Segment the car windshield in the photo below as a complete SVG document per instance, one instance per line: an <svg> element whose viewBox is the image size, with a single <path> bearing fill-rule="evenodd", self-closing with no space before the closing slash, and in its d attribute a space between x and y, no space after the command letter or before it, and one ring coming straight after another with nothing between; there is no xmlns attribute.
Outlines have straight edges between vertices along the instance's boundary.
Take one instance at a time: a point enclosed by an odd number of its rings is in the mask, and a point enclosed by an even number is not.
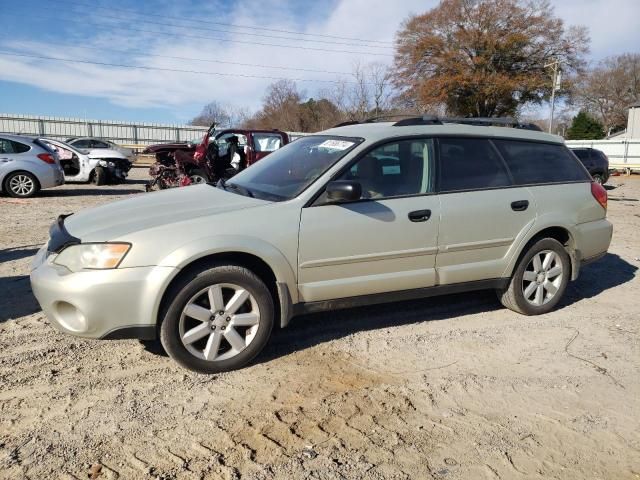
<svg viewBox="0 0 640 480"><path fill-rule="evenodd" d="M340 159L360 143L360 139L342 137L322 136L308 136L299 139L277 150L239 174L234 177L226 184L231 187L240 187L236 192L248 192L257 198L262 198L267 200L282 201L296 197Z"/></svg>

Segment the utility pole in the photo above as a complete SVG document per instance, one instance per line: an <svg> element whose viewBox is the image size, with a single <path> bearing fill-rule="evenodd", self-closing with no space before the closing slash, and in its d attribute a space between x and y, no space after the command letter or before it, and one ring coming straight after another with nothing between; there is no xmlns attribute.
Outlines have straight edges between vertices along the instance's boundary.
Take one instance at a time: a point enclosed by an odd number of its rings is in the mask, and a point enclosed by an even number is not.
<svg viewBox="0 0 640 480"><path fill-rule="evenodd" d="M554 118L555 100L555 92L560 90L561 80L560 60L556 60L544 66L544 68L553 67L553 81L551 99L551 105L548 132L552 134L553 122Z"/></svg>

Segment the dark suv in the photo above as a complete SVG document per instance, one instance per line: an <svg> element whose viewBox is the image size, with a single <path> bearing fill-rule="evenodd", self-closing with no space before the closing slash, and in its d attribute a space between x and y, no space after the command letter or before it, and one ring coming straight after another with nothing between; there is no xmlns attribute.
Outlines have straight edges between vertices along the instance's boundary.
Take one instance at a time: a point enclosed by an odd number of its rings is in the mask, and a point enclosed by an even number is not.
<svg viewBox="0 0 640 480"><path fill-rule="evenodd" d="M609 178L609 161L607 156L602 151L591 148L572 148L573 152L588 170L594 181L600 184L603 184L607 182Z"/></svg>

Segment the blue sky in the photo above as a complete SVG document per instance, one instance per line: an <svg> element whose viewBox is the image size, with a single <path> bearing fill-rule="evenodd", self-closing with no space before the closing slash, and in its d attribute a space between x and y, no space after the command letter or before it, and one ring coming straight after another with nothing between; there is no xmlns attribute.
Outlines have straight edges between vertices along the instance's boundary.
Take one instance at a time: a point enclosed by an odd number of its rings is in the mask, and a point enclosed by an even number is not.
<svg viewBox="0 0 640 480"><path fill-rule="evenodd" d="M392 50L389 45L398 26L409 14L422 12L437 4L437 0L325 0L309 2L304 0L189 0L185 1L161 0L0 0L0 52L17 53L28 57L0 55L0 112L168 123L183 123L194 117L205 103L216 100L222 103L255 110L270 79L238 76L279 77L310 80L298 84L310 97L333 87L332 81L342 75L301 70L316 70L349 73L355 62L392 62ZM586 25L592 38L590 61L596 61L606 56L640 50L640 30L636 27L640 12L640 0L552 0L556 13L569 25ZM34 57L48 57L166 69L161 71L126 68L110 65L74 64ZM174 70L189 70L221 73L225 75L183 73ZM290 45L286 48L255 44L251 42ZM324 36L297 35L285 32L300 32ZM334 37L358 38L367 42ZM262 67L248 67L237 63L257 65Z"/></svg>

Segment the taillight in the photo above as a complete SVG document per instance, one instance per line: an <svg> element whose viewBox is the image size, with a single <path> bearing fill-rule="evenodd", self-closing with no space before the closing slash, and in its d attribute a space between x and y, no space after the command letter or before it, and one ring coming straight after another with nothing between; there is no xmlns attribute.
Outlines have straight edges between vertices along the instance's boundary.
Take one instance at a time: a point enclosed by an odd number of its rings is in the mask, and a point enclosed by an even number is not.
<svg viewBox="0 0 640 480"><path fill-rule="evenodd" d="M602 207L606 210L607 206L608 195L606 189L600 184L595 182L591 182L591 192L593 196Z"/></svg>
<svg viewBox="0 0 640 480"><path fill-rule="evenodd" d="M37 155L38 158L46 163L51 164L55 164L55 159L52 154L48 153L42 153Z"/></svg>

